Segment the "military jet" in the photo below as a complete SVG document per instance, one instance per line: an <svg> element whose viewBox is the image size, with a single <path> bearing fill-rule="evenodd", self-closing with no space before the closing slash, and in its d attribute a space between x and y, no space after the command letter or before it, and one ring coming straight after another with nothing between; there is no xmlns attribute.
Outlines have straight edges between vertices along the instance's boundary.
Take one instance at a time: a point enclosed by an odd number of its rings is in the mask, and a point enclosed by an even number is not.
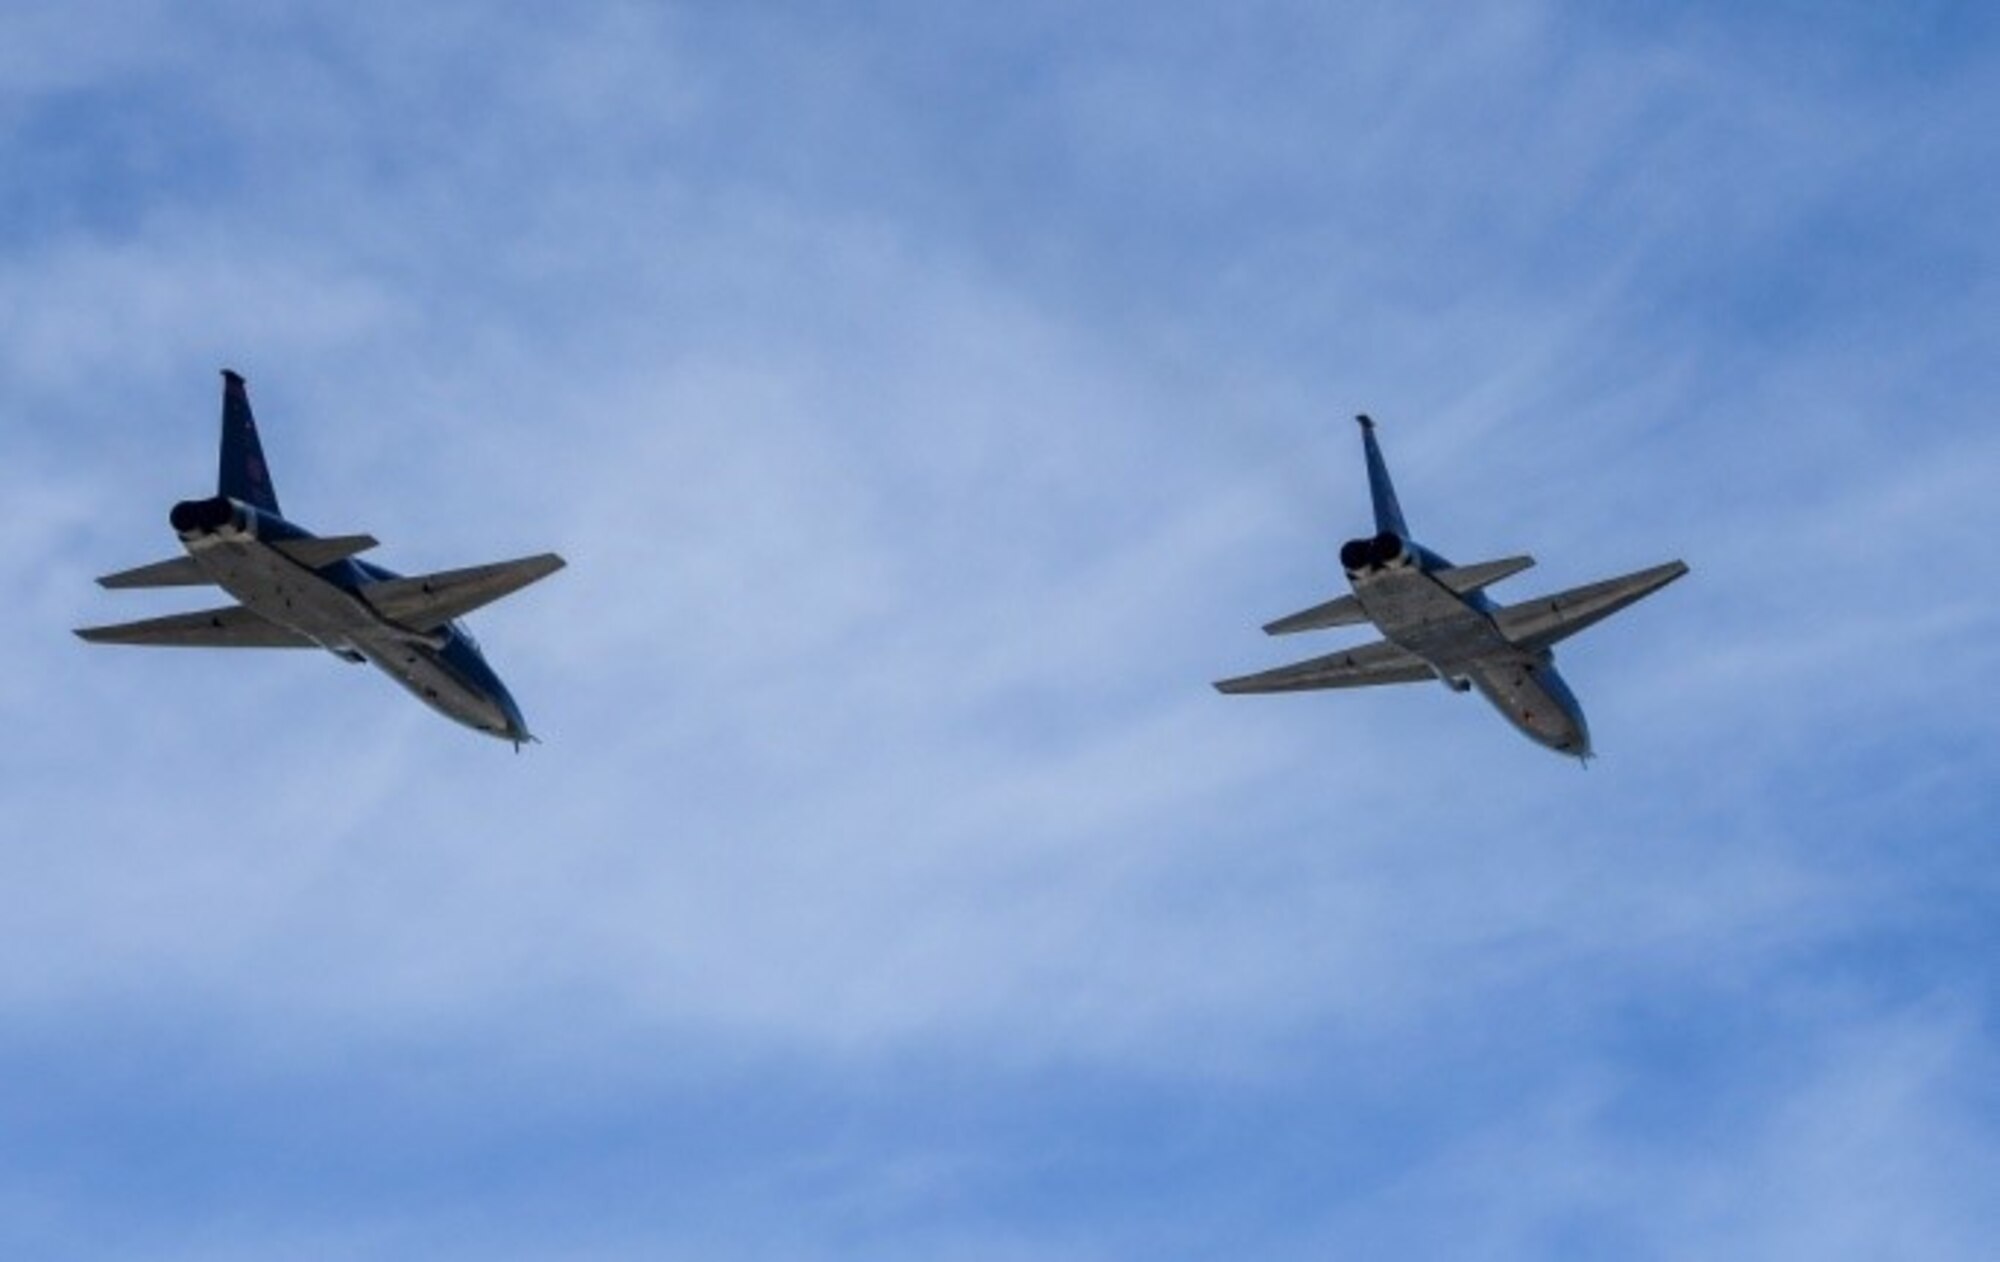
<svg viewBox="0 0 2000 1262"><path fill-rule="evenodd" d="M110 589L216 585L241 603L123 624L81 628L74 633L91 643L214 648L323 648L350 663L370 662L426 704L452 720L520 746L533 739L515 702L483 657L475 640L455 619L563 568L565 561L553 553L407 578L354 557L378 544L370 535L315 536L282 516L242 376L225 369L218 490L214 497L179 502L168 516L187 555L104 576L97 582Z"/></svg>
<svg viewBox="0 0 2000 1262"><path fill-rule="evenodd" d="M1555 668L1553 645L1632 604L1688 572L1680 560L1512 605L1495 605L1483 589L1535 564L1532 557L1521 555L1459 567L1414 542L1407 527L1369 416L1361 415L1360 422L1377 534L1345 543L1339 554L1352 592L1265 625L1266 634L1281 635L1348 625L1373 625L1385 639L1264 672L1221 681L1214 686L1226 694L1304 691L1438 680L1457 693L1475 688L1521 732L1544 747L1587 762L1593 752L1581 707Z"/></svg>

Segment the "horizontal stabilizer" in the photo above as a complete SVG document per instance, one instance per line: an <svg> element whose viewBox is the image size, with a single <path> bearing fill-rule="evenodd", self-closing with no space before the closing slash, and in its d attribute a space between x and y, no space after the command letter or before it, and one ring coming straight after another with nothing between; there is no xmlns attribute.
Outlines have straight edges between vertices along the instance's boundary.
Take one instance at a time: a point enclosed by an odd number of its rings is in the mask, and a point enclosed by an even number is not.
<svg viewBox="0 0 2000 1262"><path fill-rule="evenodd" d="M379 541L370 535L359 534L347 536L311 537L275 541L271 546L300 564L312 569L320 569L378 546Z"/></svg>
<svg viewBox="0 0 2000 1262"><path fill-rule="evenodd" d="M1415 655L1386 641L1375 642L1256 674L1217 682L1215 688L1225 694L1262 693L1346 688L1425 681L1437 678L1432 668Z"/></svg>
<svg viewBox="0 0 2000 1262"><path fill-rule="evenodd" d="M185 555L100 577L96 582L108 589L148 588L182 586L207 585L213 582L200 568L192 556Z"/></svg>
<svg viewBox="0 0 2000 1262"><path fill-rule="evenodd" d="M1362 624L1370 621L1353 594L1347 594L1267 624L1262 629L1269 635L1282 635L1341 626Z"/></svg>
<svg viewBox="0 0 2000 1262"><path fill-rule="evenodd" d="M1521 555L1471 565L1448 568L1432 572L1432 577L1456 594L1466 595L1529 568L1535 564L1534 557Z"/></svg>
<svg viewBox="0 0 2000 1262"><path fill-rule="evenodd" d="M87 642L147 646L235 648L319 648L316 642L239 605L113 625L77 629L74 633Z"/></svg>
<svg viewBox="0 0 2000 1262"><path fill-rule="evenodd" d="M563 568L565 561L557 554L549 553L525 558L414 577L398 578L363 586L359 593L383 616L415 631L429 631Z"/></svg>
<svg viewBox="0 0 2000 1262"><path fill-rule="evenodd" d="M1640 600L1689 572L1685 563L1677 560L1648 569L1508 606L1494 612L1497 628L1515 645L1531 649L1547 648Z"/></svg>

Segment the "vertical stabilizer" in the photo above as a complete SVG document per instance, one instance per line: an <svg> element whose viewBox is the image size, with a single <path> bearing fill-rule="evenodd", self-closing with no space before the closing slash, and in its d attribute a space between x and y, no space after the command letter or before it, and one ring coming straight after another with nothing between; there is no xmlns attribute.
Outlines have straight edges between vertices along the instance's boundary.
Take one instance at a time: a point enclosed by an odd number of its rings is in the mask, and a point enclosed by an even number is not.
<svg viewBox="0 0 2000 1262"><path fill-rule="evenodd" d="M1369 416L1363 414L1356 417L1362 431L1377 533L1392 533L1407 540L1409 536L1389 473L1374 434L1374 423Z"/></svg>
<svg viewBox="0 0 2000 1262"><path fill-rule="evenodd" d="M218 484L218 493L277 516L282 516L256 427L243 376L226 368L222 374L225 382Z"/></svg>

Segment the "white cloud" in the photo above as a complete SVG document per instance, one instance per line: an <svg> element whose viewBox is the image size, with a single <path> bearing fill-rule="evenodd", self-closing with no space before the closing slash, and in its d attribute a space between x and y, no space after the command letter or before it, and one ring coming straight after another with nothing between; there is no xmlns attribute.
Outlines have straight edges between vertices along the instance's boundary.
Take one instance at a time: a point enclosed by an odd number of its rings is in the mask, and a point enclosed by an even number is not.
<svg viewBox="0 0 2000 1262"><path fill-rule="evenodd" d="M613 5L553 32L475 8L190 24L150 51L53 58L23 98L123 83L222 151L195 179L143 181L124 226L48 228L0 260L9 414L0 576L21 599L8 630L5 884L29 892L1 933L0 995L52 1045L131 1010L218 1030L216 1057L288 1085L433 1056L477 1110L499 1092L484 1056L498 1046L527 1091L595 1137L592 1099L697 1096L728 1064L770 1065L772 1091L935 1064L1043 1119L1036 1084L1088 1074L1226 1113L1259 1090L1370 1143L1369 1101L1314 1056L1389 1062L1386 1090L1440 1097L1388 1196L1333 1216L1387 1242L1436 1241L1423 1216L1504 1257L1599 1239L1789 1253L1824 1199L1848 1240L1972 1255L1960 1188L1925 1184L1938 1164L1991 1165L1993 1134L1949 1115L1991 1040L1869 1007L1751 1129L1720 1134L1717 1167L1777 1190L1759 1205L1619 1131L1616 1095L1637 1079L1681 1100L1700 1090L1641 1063L1659 1046L1726 1080L1745 996L1801 987L1910 925L1992 807L1979 759L1994 743L1973 682L1990 672L1986 500L1972 290L1897 295L1906 330L1780 291L1822 255L1810 220L1866 183L1864 158L1913 167L1914 102L1881 115L1690 42L1630 43L1551 10L1493 12L1456 31L1397 16L1099 23L1049 52L1055 17L938 16L926 44L898 26ZM451 729L366 672L307 654L241 660L85 651L63 629L163 607L87 579L168 552L163 509L207 477L216 366L249 370L287 506L315 527L378 533L385 563L416 570L556 546L572 568L473 621L547 745L519 756ZM1256 625L1332 593L1337 544L1363 522L1349 411L1377 409L1417 528L1451 553L1537 551L1522 593L1685 552L1694 576L1563 653L1609 756L1585 775L1441 690L1247 701L1211 695L1207 679L1330 646L1268 643ZM1024 1158L1003 1141L880 1140L864 1118L854 1148L832 1145L822 1216L749 1245L780 1257L836 1234L1099 1257L1142 1236L1118 1215L994 1225ZM1497 1083L1576 1069L1582 1087L1470 1104L1447 1089L1436 1046L1493 1036ZM1626 1003L1689 994L1694 1028L1607 1050ZM279 1207L249 1229L281 1249L369 1252L375 1225L323 1235ZM789 1191L755 1150L711 1175L754 1214ZM1985 237L1921 215L1909 229L1984 257ZM390 1241L442 1220L400 1205L378 1220ZM461 1123L420 1109L425 1135L450 1148ZM1241 1218L1196 1194L1184 1220ZM1646 1227L1656 1173L1673 1223Z"/></svg>

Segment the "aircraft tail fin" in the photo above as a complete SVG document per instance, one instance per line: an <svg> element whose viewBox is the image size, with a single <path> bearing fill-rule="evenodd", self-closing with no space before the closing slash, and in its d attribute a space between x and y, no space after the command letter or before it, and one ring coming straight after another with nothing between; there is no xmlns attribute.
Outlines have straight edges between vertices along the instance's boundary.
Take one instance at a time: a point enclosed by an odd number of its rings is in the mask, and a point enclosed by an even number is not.
<svg viewBox="0 0 2000 1262"><path fill-rule="evenodd" d="M1355 418L1361 427L1377 533L1390 533L1407 540L1409 535L1386 464L1374 434L1374 423L1368 415L1362 414Z"/></svg>
<svg viewBox="0 0 2000 1262"><path fill-rule="evenodd" d="M225 368L221 443L218 480L218 493L277 516L281 516L275 491L261 445L243 376Z"/></svg>

